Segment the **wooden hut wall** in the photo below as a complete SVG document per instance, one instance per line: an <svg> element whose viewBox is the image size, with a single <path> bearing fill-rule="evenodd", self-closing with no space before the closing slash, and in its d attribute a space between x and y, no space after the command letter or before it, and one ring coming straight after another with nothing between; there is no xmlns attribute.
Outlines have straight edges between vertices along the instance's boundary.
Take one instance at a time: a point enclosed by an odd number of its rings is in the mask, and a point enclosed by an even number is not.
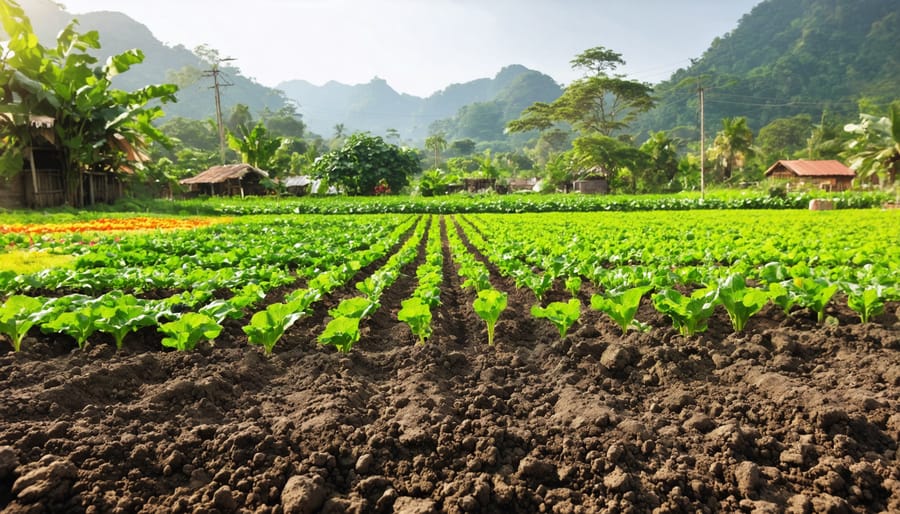
<svg viewBox="0 0 900 514"><path fill-rule="evenodd" d="M26 207L25 200L25 188L22 174L21 173L8 178L0 178L0 208L9 209L17 209Z"/></svg>

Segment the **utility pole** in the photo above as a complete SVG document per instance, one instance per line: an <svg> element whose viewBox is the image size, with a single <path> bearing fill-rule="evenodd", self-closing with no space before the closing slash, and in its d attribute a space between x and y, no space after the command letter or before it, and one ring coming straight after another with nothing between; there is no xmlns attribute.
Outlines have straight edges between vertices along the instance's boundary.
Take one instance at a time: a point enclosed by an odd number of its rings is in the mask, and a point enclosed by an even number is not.
<svg viewBox="0 0 900 514"><path fill-rule="evenodd" d="M218 65L223 62L236 60L233 58L217 58L212 63L211 69L205 72L202 76L213 78L214 84L211 88L214 89L215 97L216 118L220 145L220 161L223 166L225 163L225 137L224 126L222 117L220 88L234 85L220 76L221 72Z"/></svg>
<svg viewBox="0 0 900 514"><path fill-rule="evenodd" d="M705 194L705 155L704 140L705 136L704 127L704 90L701 82L698 81L698 85L700 109L700 180L701 202L704 198Z"/></svg>

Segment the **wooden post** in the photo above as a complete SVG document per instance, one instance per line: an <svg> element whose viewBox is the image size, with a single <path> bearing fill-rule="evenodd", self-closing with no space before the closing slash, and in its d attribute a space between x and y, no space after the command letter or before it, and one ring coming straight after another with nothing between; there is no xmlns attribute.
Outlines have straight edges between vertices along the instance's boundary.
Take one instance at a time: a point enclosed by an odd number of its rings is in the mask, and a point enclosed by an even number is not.
<svg viewBox="0 0 900 514"><path fill-rule="evenodd" d="M36 173L36 167L33 149L33 147L29 147L29 158L32 177L33 187L33 193L36 200L39 190L39 186L38 179Z"/></svg>

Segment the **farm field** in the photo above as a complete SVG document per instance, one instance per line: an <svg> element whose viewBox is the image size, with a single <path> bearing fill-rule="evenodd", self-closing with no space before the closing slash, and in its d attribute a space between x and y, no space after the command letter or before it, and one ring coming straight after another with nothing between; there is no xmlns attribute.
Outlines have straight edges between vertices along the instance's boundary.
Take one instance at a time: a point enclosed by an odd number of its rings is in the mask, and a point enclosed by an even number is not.
<svg viewBox="0 0 900 514"><path fill-rule="evenodd" d="M900 508L900 213L849 209L829 212L737 210L504 214L388 214L138 218L42 225L0 222L0 388L0 512L585 512L894 512Z"/></svg>

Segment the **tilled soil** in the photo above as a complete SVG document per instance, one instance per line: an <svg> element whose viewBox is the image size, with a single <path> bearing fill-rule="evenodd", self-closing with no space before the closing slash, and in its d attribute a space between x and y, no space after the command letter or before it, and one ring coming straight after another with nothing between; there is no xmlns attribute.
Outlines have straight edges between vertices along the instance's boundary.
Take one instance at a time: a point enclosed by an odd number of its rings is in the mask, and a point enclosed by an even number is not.
<svg viewBox="0 0 900 514"><path fill-rule="evenodd" d="M121 351L98 335L84 352L63 336L30 335L19 354L0 353L0 513L81 512L306 513L553 512L900 512L900 305L893 303L873 322L863 326L838 296L827 311L834 324L817 325L813 314L800 310L787 317L771 305L750 321L744 334L734 334L721 306L704 334L681 337L646 299L637 317L653 326L649 332L623 334L605 315L586 308L580 321L563 340L551 324L528 315L535 296L496 276L494 285L510 293L509 307L498 323L495 347L488 346L485 326L471 310L472 292L462 290L449 256L445 255L445 291L434 319L435 336L422 347L395 314L415 286L414 265L382 297L382 309L363 323L363 340L346 356L315 343L330 306L356 291L345 288L288 331L270 359L246 343L239 322L230 322L216 344L188 353L161 350L158 335L149 328L128 337Z"/></svg>

